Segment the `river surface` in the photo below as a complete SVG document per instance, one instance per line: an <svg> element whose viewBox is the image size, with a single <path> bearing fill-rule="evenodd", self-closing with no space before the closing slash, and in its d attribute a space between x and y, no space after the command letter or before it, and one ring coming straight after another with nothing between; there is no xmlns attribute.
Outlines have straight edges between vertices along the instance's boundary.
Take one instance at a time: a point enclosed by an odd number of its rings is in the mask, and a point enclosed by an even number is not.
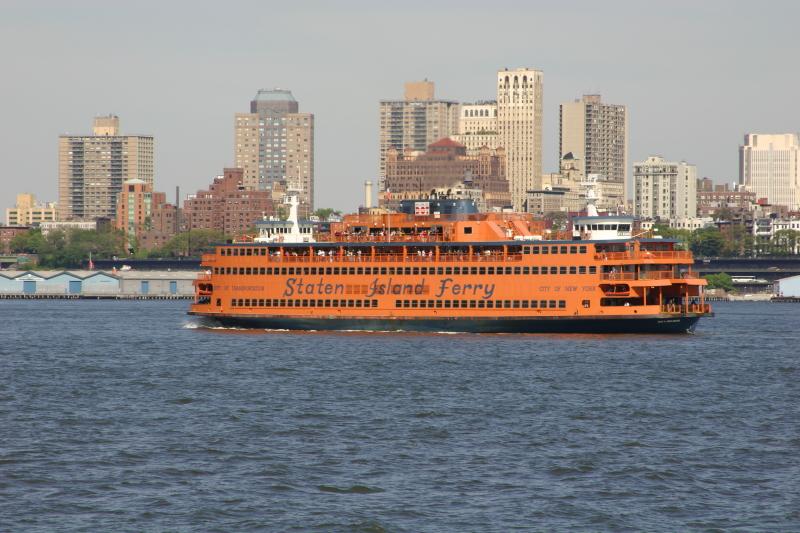
<svg viewBox="0 0 800 533"><path fill-rule="evenodd" d="M185 313L186 301L0 301L0 531L541 531L683 531L687 530L800 531L800 306L796 304L718 303L715 318L702 320L695 335L592 336L254 332L199 329Z"/></svg>

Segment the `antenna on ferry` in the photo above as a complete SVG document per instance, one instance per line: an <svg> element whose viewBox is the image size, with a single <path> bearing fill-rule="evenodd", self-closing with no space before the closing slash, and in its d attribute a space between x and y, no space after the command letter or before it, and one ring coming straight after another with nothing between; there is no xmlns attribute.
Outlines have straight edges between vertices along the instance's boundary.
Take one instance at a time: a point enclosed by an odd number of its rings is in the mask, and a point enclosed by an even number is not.
<svg viewBox="0 0 800 533"><path fill-rule="evenodd" d="M589 174L581 184L586 190L586 194L587 206L586 205L587 216L592 217L599 216L595 203L599 198L597 191L597 182L599 178L599 174Z"/></svg>

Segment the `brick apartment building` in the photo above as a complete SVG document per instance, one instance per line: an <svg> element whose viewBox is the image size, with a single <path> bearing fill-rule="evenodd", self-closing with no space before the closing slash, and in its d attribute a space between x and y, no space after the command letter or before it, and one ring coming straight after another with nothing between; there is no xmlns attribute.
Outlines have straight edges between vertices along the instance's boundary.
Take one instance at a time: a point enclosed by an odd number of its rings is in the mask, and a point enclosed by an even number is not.
<svg viewBox="0 0 800 533"><path fill-rule="evenodd" d="M493 149L486 147L480 150L477 155L467 155L465 146L449 138L444 138L428 146L428 151L423 153L404 153L390 148L386 155L385 184L386 190L390 191L390 200L382 200L386 206L391 207L400 200L425 198L435 189L446 189L465 185L483 191L486 209L498 208L510 205L511 195L506 177L504 152L502 148Z"/></svg>
<svg viewBox="0 0 800 533"><path fill-rule="evenodd" d="M273 200L273 192L269 190L247 190L243 183L244 173L241 168L224 168L223 175L215 178L209 188L189 197L184 203L183 215L185 229L211 229L220 231L228 235L242 234L254 226L255 222L265 216L269 216L275 214L275 204Z"/></svg>

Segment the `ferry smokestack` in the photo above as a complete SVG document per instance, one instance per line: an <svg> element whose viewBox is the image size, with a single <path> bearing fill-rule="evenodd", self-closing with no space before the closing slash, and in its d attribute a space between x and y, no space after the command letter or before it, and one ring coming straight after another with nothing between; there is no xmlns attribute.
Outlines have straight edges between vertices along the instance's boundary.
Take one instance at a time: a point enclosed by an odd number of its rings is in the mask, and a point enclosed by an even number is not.
<svg viewBox="0 0 800 533"><path fill-rule="evenodd" d="M364 209L368 209L372 208L372 189L373 185L372 181L367 180L364 184Z"/></svg>

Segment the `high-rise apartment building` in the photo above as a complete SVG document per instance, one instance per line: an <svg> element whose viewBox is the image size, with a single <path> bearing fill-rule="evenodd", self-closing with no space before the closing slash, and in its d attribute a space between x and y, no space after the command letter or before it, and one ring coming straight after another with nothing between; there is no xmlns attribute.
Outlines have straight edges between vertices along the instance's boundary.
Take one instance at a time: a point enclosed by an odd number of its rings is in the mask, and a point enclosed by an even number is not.
<svg viewBox="0 0 800 533"><path fill-rule="evenodd" d="M766 198L770 204L786 206L791 210L800 210L800 145L797 134L745 134L744 145L740 146L740 182L746 189L755 193L757 199Z"/></svg>
<svg viewBox="0 0 800 533"><path fill-rule="evenodd" d="M497 73L497 119L498 145L504 148L507 160L506 171L510 186L513 207L517 211L523 212L528 189L541 189L542 167L542 121L543 75L542 71L524 68L519 68L514 70L503 69Z"/></svg>
<svg viewBox="0 0 800 533"><path fill-rule="evenodd" d="M627 191L627 162L628 144L627 111L625 106L603 103L600 95L585 95L581 98L560 105L560 133L559 158L570 152L582 165L581 169L584 175L597 174L604 176L608 181L621 184L623 191Z"/></svg>
<svg viewBox="0 0 800 533"><path fill-rule="evenodd" d="M137 237L143 232L148 230L155 206L166 204L166 195L162 192L154 192L151 184L139 179L132 179L124 181L122 190L118 195L116 207L115 227L126 232L129 239Z"/></svg>
<svg viewBox="0 0 800 533"><path fill-rule="evenodd" d="M696 166L684 162L669 162L658 156L649 156L646 161L634 163L634 205L635 215L643 219L677 220L696 217L697 211L697 187Z"/></svg>
<svg viewBox="0 0 800 533"><path fill-rule="evenodd" d="M14 207L6 209L6 226L26 226L37 225L43 222L51 222L57 220L57 209L55 203L38 204L35 200L35 196L30 193L24 193L16 195L16 202Z"/></svg>
<svg viewBox="0 0 800 533"><path fill-rule="evenodd" d="M381 100L380 105L380 121L379 172L381 192L386 190L384 182L387 152L391 149L406 153L415 151L424 152L429 145L444 137L450 137L458 133L459 105L456 101L436 100L434 93L435 88L433 82L425 80L421 82L410 82L405 84L404 100Z"/></svg>
<svg viewBox="0 0 800 533"><path fill-rule="evenodd" d="M458 134L452 137L458 142L465 146L468 155L476 155L484 146L493 149L498 148L497 121L497 105L494 101L462 104L460 108L458 127Z"/></svg>
<svg viewBox="0 0 800 533"><path fill-rule="evenodd" d="M250 105L250 113L236 113L235 118L234 158L236 167L243 169L243 186L250 190L271 190L277 182L285 182L288 189L297 193L303 210L312 211L314 203L314 115L310 113L300 113L298 103L289 90L275 89L260 89Z"/></svg>
<svg viewBox="0 0 800 533"><path fill-rule="evenodd" d="M61 221L80 220L92 220L103 217L113 218L116 213L116 201L125 180L139 179L152 186L154 178L153 137L138 135L124 136L119 134L119 119L114 115L94 118L93 135L81 136L61 135L59 139L59 189L58 216Z"/></svg>

